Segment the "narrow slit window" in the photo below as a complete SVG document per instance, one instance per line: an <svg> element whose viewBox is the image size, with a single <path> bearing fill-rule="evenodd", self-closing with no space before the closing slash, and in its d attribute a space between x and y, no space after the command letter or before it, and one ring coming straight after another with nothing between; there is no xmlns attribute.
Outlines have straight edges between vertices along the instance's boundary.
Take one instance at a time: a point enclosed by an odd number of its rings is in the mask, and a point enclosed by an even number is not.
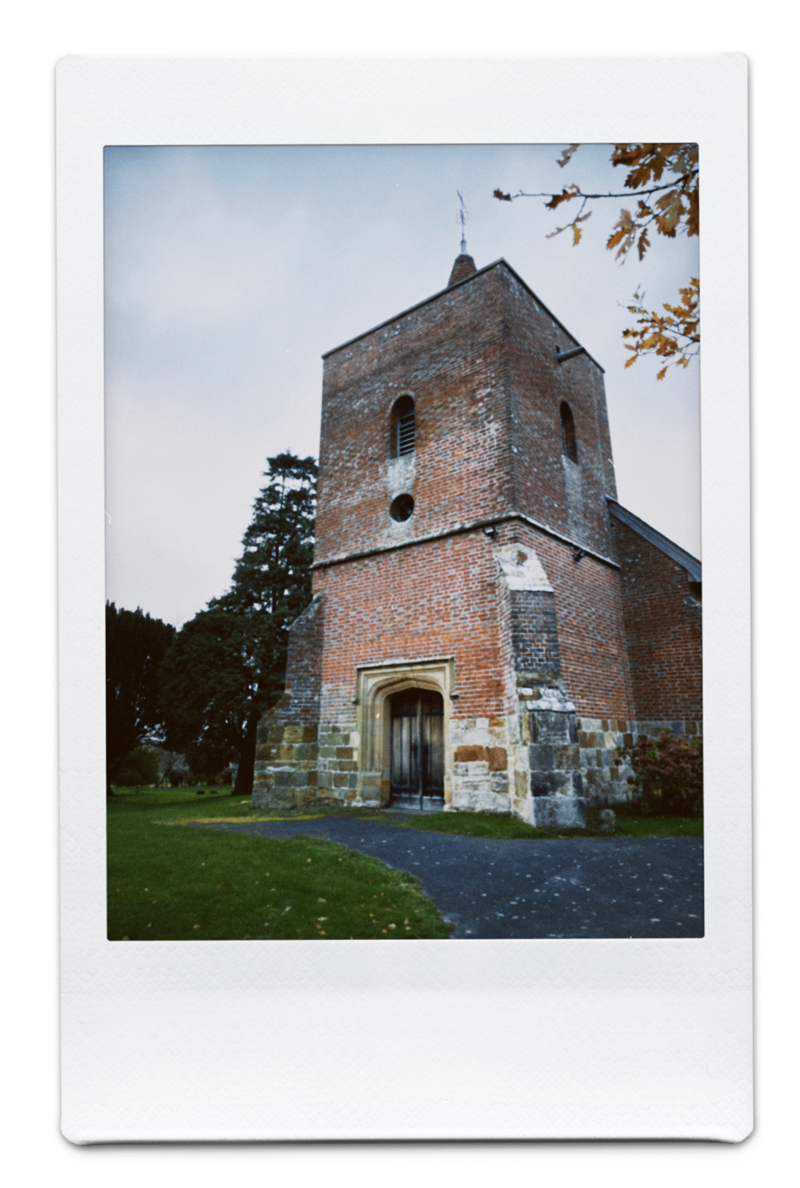
<svg viewBox="0 0 800 1188"><path fill-rule="evenodd" d="M569 406L566 402L562 402L560 406L560 410L562 433L562 451L570 460L576 463L578 462L578 454L574 420L573 415Z"/></svg>
<svg viewBox="0 0 800 1188"><path fill-rule="evenodd" d="M393 412L393 455L399 457L413 453L415 449L415 410L413 398L405 396L396 402Z"/></svg>

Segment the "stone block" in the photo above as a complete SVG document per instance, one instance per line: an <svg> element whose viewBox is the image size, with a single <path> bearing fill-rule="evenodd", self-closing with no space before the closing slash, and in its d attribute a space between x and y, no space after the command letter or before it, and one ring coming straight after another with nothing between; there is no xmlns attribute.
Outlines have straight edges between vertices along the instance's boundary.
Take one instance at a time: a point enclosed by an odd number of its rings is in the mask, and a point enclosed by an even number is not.
<svg viewBox="0 0 800 1188"><path fill-rule="evenodd" d="M506 749L501 747L487 747L486 752L490 772L496 772L505 771L508 765Z"/></svg>
<svg viewBox="0 0 800 1188"><path fill-rule="evenodd" d="M579 797L559 796L547 796L535 799L533 803L533 821L536 826L542 828L584 828L586 823L585 812L585 800Z"/></svg>
<svg viewBox="0 0 800 1188"><path fill-rule="evenodd" d="M336 746L336 758L342 760L353 760L353 749L348 746Z"/></svg>
<svg viewBox="0 0 800 1188"><path fill-rule="evenodd" d="M519 797L523 797L527 795L528 789L528 773L518 768L514 772L514 784L515 794Z"/></svg>
<svg viewBox="0 0 800 1188"><path fill-rule="evenodd" d="M327 746L337 747L348 746L350 742L350 737L349 733L331 731L330 733L324 734L320 733L320 741L324 741Z"/></svg>
<svg viewBox="0 0 800 1188"><path fill-rule="evenodd" d="M295 753L294 757L296 761L304 761L315 760L318 756L318 746L314 743L303 743L295 745L294 750Z"/></svg>
<svg viewBox="0 0 800 1188"><path fill-rule="evenodd" d="M532 770L529 773L530 786L533 797L553 796L559 793L564 794L568 789L564 772L558 772L551 770Z"/></svg>
<svg viewBox="0 0 800 1188"><path fill-rule="evenodd" d="M294 803L294 797L292 792L289 788L280 790L263 788L254 789L251 801L252 808L271 810L281 810L291 808Z"/></svg>
<svg viewBox="0 0 800 1188"><path fill-rule="evenodd" d="M481 746L461 746L455 749L454 757L454 761L460 763L465 763L485 760L485 748Z"/></svg>
<svg viewBox="0 0 800 1188"><path fill-rule="evenodd" d="M577 770L580 768L580 747L576 744L559 745L554 748L554 758L555 766L560 769Z"/></svg>
<svg viewBox="0 0 800 1188"><path fill-rule="evenodd" d="M528 764L531 771L535 769L550 770L554 768L555 764L555 747L551 744L547 744L542 743L533 745L528 748Z"/></svg>
<svg viewBox="0 0 800 1188"><path fill-rule="evenodd" d="M303 727L299 725L293 725L284 727L283 740L286 743L294 743L303 741L302 740Z"/></svg>
<svg viewBox="0 0 800 1188"><path fill-rule="evenodd" d="M349 785L349 778L347 773L334 772L333 775L333 788L347 788Z"/></svg>
<svg viewBox="0 0 800 1188"><path fill-rule="evenodd" d="M318 742L318 726L314 725L307 725L302 727L302 742Z"/></svg>
<svg viewBox="0 0 800 1188"><path fill-rule="evenodd" d="M575 730L575 715L571 713L566 713L549 710L538 710L531 713L534 742L568 742L577 741L577 734Z"/></svg>

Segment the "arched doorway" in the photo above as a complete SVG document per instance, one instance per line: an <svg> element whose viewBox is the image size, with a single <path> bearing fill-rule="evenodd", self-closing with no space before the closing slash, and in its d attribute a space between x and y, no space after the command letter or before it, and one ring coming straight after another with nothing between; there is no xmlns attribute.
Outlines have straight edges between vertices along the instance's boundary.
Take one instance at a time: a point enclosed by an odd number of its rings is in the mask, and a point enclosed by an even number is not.
<svg viewBox="0 0 800 1188"><path fill-rule="evenodd" d="M394 694L391 698L391 803L398 807L441 811L444 806L444 706L441 694L430 689L410 688Z"/></svg>

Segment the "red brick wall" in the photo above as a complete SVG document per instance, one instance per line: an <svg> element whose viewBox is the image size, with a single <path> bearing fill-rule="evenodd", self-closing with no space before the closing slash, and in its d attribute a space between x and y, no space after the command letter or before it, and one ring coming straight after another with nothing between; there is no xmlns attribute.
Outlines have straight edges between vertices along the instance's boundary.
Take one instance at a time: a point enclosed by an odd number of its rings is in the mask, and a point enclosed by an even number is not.
<svg viewBox="0 0 800 1188"><path fill-rule="evenodd" d="M534 549L555 591L558 635L562 677L579 714L595 718L630 718L634 716L632 690L627 660L620 571L587 555L577 562L573 560L574 550L558 540L528 527L517 531L517 539Z"/></svg>
<svg viewBox="0 0 800 1188"><path fill-rule="evenodd" d="M512 647L511 600L506 596L490 541L477 531L317 570L316 589L325 589L326 620L323 665L323 721L352 718L356 665L448 655L456 657L456 684L461 696L453 712L459 717L490 717L515 711ZM519 524L501 526L496 543L518 542L536 551L555 590L561 668L566 687L579 713L591 717L634 717L627 666L619 571L586 556L576 564L571 547Z"/></svg>
<svg viewBox="0 0 800 1188"><path fill-rule="evenodd" d="M493 269L328 356L325 361L321 432L316 561L444 530L456 524L509 511L511 441L508 432L508 395L504 372L507 343L499 269ZM404 524L395 524L388 515L392 467L390 426L393 403L406 392L415 399L416 425L415 475L402 487L413 495L416 503L415 516Z"/></svg>
<svg viewBox="0 0 800 1188"><path fill-rule="evenodd" d="M618 558L621 564L623 599L629 658L635 703L635 717L639 719L702 719L702 613L686 570L622 522L612 518L611 522Z"/></svg>
<svg viewBox="0 0 800 1188"><path fill-rule="evenodd" d="M321 684L321 674L325 619L325 609L324 596L315 599L293 623L290 630L286 670L287 682L285 691L290 700L285 717L295 722L319 720Z"/></svg>
<svg viewBox="0 0 800 1188"><path fill-rule="evenodd" d="M324 369L316 561L321 561L517 510L605 555L611 551L605 495L616 495L601 368L585 355L557 364L555 348L568 349L577 344L503 262L326 356ZM388 513L392 490L391 410L396 400L407 392L415 398L416 444L412 473L402 485L415 499L415 515L404 524L394 524ZM579 464L562 459L560 401L568 401L575 423Z"/></svg>
<svg viewBox="0 0 800 1188"><path fill-rule="evenodd" d="M513 499L518 509L543 524L608 557L611 548L605 497L616 494L602 370L586 353L558 363L555 350L566 351L579 345L507 268L501 274L506 292L507 314L511 330L508 350L513 441ZM561 401L568 403L574 420L578 459L577 465L562 455Z"/></svg>
<svg viewBox="0 0 800 1188"><path fill-rule="evenodd" d="M557 364L555 353L578 345L503 262L329 354L325 360L320 463L315 589L327 588L322 718L351 717L356 664L454 654L457 660L458 716L494 716L514 709L509 599L499 597L499 578L490 542L480 531L394 549L421 536L447 532L458 525L520 512L609 559L615 556L606 499L616 493L601 368L584 354ZM499 526L498 542L530 541L555 588L562 674L580 715L627 720L645 712L647 678L642 632L637 639L637 697L628 663L620 570L588 554L576 564L571 545L516 521ZM416 402L416 448L413 456L392 460L391 412L396 399L409 392ZM560 401L568 401L575 423L579 463L562 458ZM390 520L389 504L401 489L414 495L415 514L402 525ZM387 547L395 550L326 567L329 559ZM674 716L699 717L694 704ZM646 713L673 713L660 704Z"/></svg>
<svg viewBox="0 0 800 1188"><path fill-rule="evenodd" d="M480 532L474 532L330 567L324 577L326 616L322 679L323 689L322 721L335 722L352 719L356 665L454 655L457 689L460 697L453 711L460 717L493 717L515 709L507 599L501 595L500 578L490 541Z"/></svg>

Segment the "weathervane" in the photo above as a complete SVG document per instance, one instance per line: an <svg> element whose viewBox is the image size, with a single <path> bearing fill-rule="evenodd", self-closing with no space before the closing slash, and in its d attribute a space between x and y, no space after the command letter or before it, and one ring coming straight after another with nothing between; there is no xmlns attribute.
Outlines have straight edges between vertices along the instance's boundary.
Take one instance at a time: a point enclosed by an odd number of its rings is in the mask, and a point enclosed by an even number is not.
<svg viewBox="0 0 800 1188"><path fill-rule="evenodd" d="M462 193L457 191L460 202L459 218L461 226L461 244L460 251L462 255L466 254L467 247L465 233L465 226L468 216L468 212L465 205Z"/></svg>

